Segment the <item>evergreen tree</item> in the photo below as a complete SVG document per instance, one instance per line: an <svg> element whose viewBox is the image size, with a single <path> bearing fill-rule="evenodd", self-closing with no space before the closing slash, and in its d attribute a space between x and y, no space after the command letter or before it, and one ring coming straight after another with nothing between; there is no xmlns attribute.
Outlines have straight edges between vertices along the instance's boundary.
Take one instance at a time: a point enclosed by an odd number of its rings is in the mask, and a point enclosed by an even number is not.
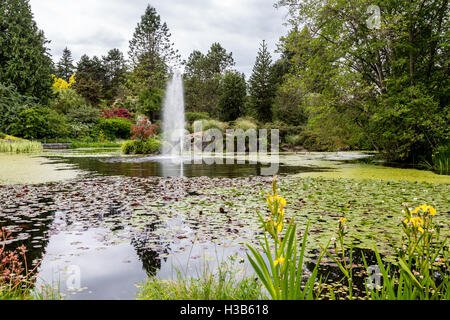
<svg viewBox="0 0 450 320"><path fill-rule="evenodd" d="M59 62L57 63L56 68L56 73L57 77L64 79L65 81L69 81L69 79L73 74L75 70L75 66L73 64L73 60L71 51L66 47L63 51L63 54Z"/></svg>
<svg viewBox="0 0 450 320"><path fill-rule="evenodd" d="M245 75L237 72L227 71L223 77L221 85L221 94L219 98L219 113L221 121L231 121L235 120L239 117L244 114L244 110L246 95L246 84L245 79Z"/></svg>
<svg viewBox="0 0 450 320"><path fill-rule="evenodd" d="M235 64L232 54L227 52L219 43L213 43L207 54L205 55L199 51L193 51L185 63L185 81L186 109L190 111L207 112L211 115L219 117L221 111L217 108L220 94L220 82L226 71L230 70Z"/></svg>
<svg viewBox="0 0 450 320"><path fill-rule="evenodd" d="M272 119L272 106L276 91L276 87L272 77L272 61L270 53L268 51L265 41L263 41L259 50L253 70L253 72L249 80L250 104L251 110L259 121L270 122Z"/></svg>
<svg viewBox="0 0 450 320"><path fill-rule="evenodd" d="M46 103L52 94L51 88L52 84L51 71L52 62L46 47L47 41L43 32L39 30L34 20L28 0L2 0L0 3L0 81L7 86L13 84L18 90L22 94L36 97L42 102Z"/></svg>
<svg viewBox="0 0 450 320"><path fill-rule="evenodd" d="M136 28L132 39L129 44L129 55L133 72L132 81L138 90L147 87L155 87L164 88L165 82L170 67L178 64L179 56L177 52L173 47L174 45L170 40L171 35L168 28L167 24L161 22L161 18L153 7L149 5Z"/></svg>
<svg viewBox="0 0 450 320"><path fill-rule="evenodd" d="M126 75L126 62L123 53L118 49L113 49L108 52L107 56L103 56L102 59L103 68L105 72L104 86L105 96L107 99L111 100L115 98L119 89L120 85L124 83Z"/></svg>
<svg viewBox="0 0 450 320"><path fill-rule="evenodd" d="M107 78L106 73L105 67L103 65L102 60L95 56L91 59L88 55L83 55L77 65L77 73L75 86L75 90L88 101L95 106L97 106L105 96L104 91L104 84Z"/></svg>

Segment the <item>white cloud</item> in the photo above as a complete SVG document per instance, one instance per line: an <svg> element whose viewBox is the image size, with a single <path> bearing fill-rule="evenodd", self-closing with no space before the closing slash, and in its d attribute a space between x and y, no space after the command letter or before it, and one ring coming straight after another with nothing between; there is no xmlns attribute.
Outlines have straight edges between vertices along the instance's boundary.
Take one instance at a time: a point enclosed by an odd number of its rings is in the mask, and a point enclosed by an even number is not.
<svg viewBox="0 0 450 320"><path fill-rule="evenodd" d="M282 24L285 13L273 8L273 0L155 0L149 4L155 7L162 20L166 22L172 35L172 40L185 60L193 50L207 51L213 42L220 42L225 49L232 52L236 62L236 68L248 76L251 72L258 48L263 39L267 41L274 58L279 57L274 51L279 38L287 32ZM126 56L128 49L128 43L140 18L144 13L149 0L83 0L73 1L51 0L29 0L38 26L44 31L47 39L52 41L49 45L54 61L59 60L63 50L66 46L71 50L76 61L84 54L101 56L106 54L111 48L119 48Z"/></svg>

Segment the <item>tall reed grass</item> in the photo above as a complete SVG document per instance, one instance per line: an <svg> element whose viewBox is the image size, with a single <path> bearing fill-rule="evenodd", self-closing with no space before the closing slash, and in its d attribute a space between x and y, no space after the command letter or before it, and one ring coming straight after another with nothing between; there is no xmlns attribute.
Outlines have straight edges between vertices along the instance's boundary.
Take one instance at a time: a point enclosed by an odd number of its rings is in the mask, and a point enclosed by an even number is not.
<svg viewBox="0 0 450 320"><path fill-rule="evenodd" d="M16 141L12 142L8 141L0 141L0 153L26 153L39 152L43 150L42 144L40 142L30 141Z"/></svg>

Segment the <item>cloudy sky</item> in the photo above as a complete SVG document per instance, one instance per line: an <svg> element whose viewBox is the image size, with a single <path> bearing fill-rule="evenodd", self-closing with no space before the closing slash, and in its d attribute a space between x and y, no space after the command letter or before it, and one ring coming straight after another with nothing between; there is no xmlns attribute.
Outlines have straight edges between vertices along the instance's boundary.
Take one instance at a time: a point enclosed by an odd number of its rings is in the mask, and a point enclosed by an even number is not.
<svg viewBox="0 0 450 320"><path fill-rule="evenodd" d="M60 0L29 0L39 29L44 30L47 39L51 40L50 47L54 62L59 59L66 45L72 52L76 62L82 54L104 56L111 48L119 48L125 55L128 51L128 44L138 23L148 4L154 6L171 31L173 41L185 60L194 49L206 53L213 42L220 42L224 48L233 53L237 69L249 76L261 41L266 40L275 60L279 55L275 51L277 42L281 36L286 34L287 29L283 26L285 11L278 10L273 7L274 0L84 0L70 1Z"/></svg>

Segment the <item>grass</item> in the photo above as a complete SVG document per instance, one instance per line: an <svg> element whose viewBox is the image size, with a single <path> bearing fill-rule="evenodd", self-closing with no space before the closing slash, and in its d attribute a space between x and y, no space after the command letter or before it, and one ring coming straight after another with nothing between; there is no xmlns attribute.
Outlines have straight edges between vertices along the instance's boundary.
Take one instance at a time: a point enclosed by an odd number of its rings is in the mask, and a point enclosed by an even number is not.
<svg viewBox="0 0 450 320"><path fill-rule="evenodd" d="M240 280L234 280L229 278L224 281L211 274L205 277L199 278L182 279L174 280L163 280L153 277L148 280L141 288L137 297L138 300L259 300L266 297L262 294L260 282L252 278L248 278Z"/></svg>
<svg viewBox="0 0 450 320"><path fill-rule="evenodd" d="M431 161L423 160L423 164L427 169L435 172L442 175L450 175L450 143L449 145L441 146L434 150L432 156Z"/></svg>
<svg viewBox="0 0 450 320"><path fill-rule="evenodd" d="M194 132L196 128L196 127L201 125L201 129L202 131L206 131L210 129L217 129L221 132L224 133L227 128L228 124L224 122L219 122L221 121L210 119L212 120L202 119L203 120L198 120L192 123L192 131Z"/></svg>
<svg viewBox="0 0 450 320"><path fill-rule="evenodd" d="M72 143L70 146L71 149L84 148L119 148L122 146L122 142L90 142L76 141L72 141Z"/></svg>
<svg viewBox="0 0 450 320"><path fill-rule="evenodd" d="M244 131L246 131L252 129L257 130L258 128L257 122L252 119L242 118L238 118L240 119L235 120L233 126L234 129L241 129Z"/></svg>
<svg viewBox="0 0 450 320"><path fill-rule="evenodd" d="M139 300L257 300L266 299L261 282L255 277L249 277L239 272L240 268L236 265L237 261L237 256L233 255L228 257L228 260L223 260L220 264L217 260L218 267L213 270L204 258L203 266L196 278L187 276L187 273L175 267L176 278L171 280L166 280L160 279L154 276L148 279L141 287L136 298Z"/></svg>
<svg viewBox="0 0 450 320"><path fill-rule="evenodd" d="M40 142L30 141L23 141L19 140L13 141L4 141L0 140L0 153L26 153L39 152L43 150L42 144Z"/></svg>

